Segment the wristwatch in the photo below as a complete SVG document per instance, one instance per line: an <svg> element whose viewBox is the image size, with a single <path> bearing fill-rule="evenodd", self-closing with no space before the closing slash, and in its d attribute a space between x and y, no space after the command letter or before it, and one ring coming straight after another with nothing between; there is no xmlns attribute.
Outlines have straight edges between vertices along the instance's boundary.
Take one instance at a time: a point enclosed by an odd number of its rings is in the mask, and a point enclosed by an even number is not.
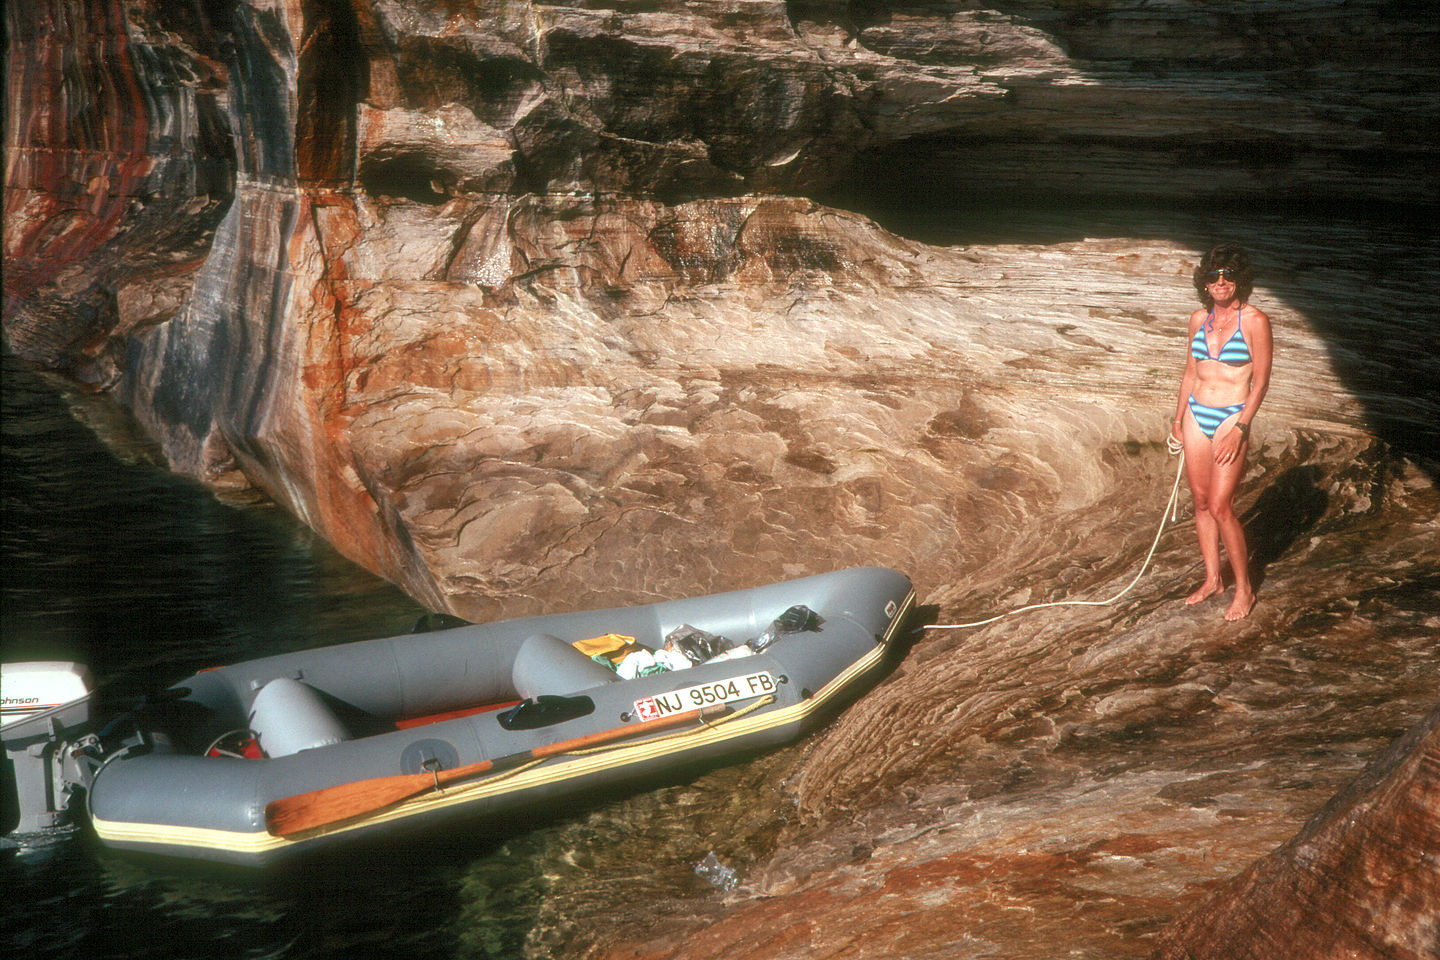
<svg viewBox="0 0 1440 960"><path fill-rule="evenodd" d="M1250 424L1241 421L1237 421L1235 427L1241 434L1243 439L1248 440L1250 429Z"/></svg>

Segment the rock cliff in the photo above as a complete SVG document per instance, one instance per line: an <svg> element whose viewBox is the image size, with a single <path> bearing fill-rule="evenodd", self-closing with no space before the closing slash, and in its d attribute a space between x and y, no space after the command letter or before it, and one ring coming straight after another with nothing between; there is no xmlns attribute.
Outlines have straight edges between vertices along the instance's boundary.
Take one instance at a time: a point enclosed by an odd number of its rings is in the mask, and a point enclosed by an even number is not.
<svg viewBox="0 0 1440 960"><path fill-rule="evenodd" d="M1143 558L1175 469L1161 441L1180 362L1195 253L1216 236L1237 235L1265 251L1259 301L1275 321L1281 371L1257 429L1246 516L1264 577L1262 604L1250 622L1219 630L1209 612L1178 608L1195 563L1183 534L1164 541L1152 586L1131 605L922 638L898 674L813 742L760 767L791 770L785 830L757 827L736 843L751 880L685 936L635 947L661 956L753 955L943 955L966 937L995 955L1032 956L1071 935L1091 956L1146 952L1163 919L1294 832L1366 755L1416 721L1434 702L1437 365L1428 333L1434 236L1406 218L1437 203L1432 18L1395 3L1251 2L1230 10L1126 0L1090 3L524 2L348 0L54 0L8 5L5 342L25 358L117 397L162 442L174 468L225 490L258 486L354 559L429 604L476 620L717 590L859 562L907 570L940 619L1101 590ZM1124 200L1173 213L1071 236L977 238L1005 204L1108 205ZM1334 685L1353 705L1342 725L1305 695ZM1290 205L1322 199L1335 220L1294 219ZM582 897L554 900L583 917Z"/></svg>
<svg viewBox="0 0 1440 960"><path fill-rule="evenodd" d="M1043 351L1075 346L1094 306L1063 302L1073 291L1037 288L1038 304L1005 287L1008 254L921 250L816 199L882 208L900 201L965 217L966 201L1030 194L1075 200L1149 196L1169 202L1316 197L1433 204L1434 142L1405 135L1433 116L1433 86L1406 54L1435 28L1383 4L1374 19L1327 4L1256 4L1244 16L1111 5L704 3L83 2L53 1L10 11L10 147L7 157L6 338L24 356L115 392L165 444L175 469L218 483L255 483L356 558L431 604L477 618L499 610L486 597L561 591L575 601L742 582L777 575L804 555L916 565L911 550L830 535L831 516L886 543L917 541L888 503L932 530L958 527L947 455L1003 420L922 386L964 368L969 394L1000 403L1015 364L1044 368ZM1144 249L1115 279L1168 276L1181 289L1130 290L1127 308L1167 318L1183 295L1184 247ZM1106 378L1164 347L1127 333L1081 365ZM661 578L600 569L642 538ZM825 437L812 412L856 407ZM1102 427L1128 436L1123 414L1102 413ZM757 562L736 567L730 543Z"/></svg>

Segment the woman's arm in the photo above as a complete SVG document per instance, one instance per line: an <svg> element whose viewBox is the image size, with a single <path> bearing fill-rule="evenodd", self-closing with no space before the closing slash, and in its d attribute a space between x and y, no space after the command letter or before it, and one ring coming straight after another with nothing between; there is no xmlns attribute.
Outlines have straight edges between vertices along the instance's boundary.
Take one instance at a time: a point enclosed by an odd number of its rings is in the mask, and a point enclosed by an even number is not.
<svg viewBox="0 0 1440 960"><path fill-rule="evenodd" d="M1245 409L1240 415L1238 422L1248 425L1255 417L1268 389L1271 375L1273 352L1272 335L1268 316L1256 309L1251 316L1246 341L1250 349L1253 365L1250 389L1245 400Z"/></svg>
<svg viewBox="0 0 1440 960"><path fill-rule="evenodd" d="M1198 310L1191 315L1185 346L1185 362L1177 398L1177 403L1172 425L1171 435L1178 441L1183 441L1183 420L1188 406L1187 401L1192 392L1196 375L1197 363L1190 349L1190 344L1200 324L1204 322L1206 311Z"/></svg>

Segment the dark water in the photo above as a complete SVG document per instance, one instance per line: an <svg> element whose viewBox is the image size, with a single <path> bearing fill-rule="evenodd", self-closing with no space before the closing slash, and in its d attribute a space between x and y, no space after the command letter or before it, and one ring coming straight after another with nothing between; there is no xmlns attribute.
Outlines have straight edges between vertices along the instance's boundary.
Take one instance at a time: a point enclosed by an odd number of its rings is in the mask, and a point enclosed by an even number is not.
<svg viewBox="0 0 1440 960"><path fill-rule="evenodd" d="M202 667L280 651L407 631L424 611L397 589L355 567L273 505L226 506L202 488L158 470L154 454L114 410L97 403L73 405L12 357L4 357L3 382L3 628L4 659L72 659L90 664L96 680L128 693L175 681ZM534 911L538 867L524 836L504 847L484 838L447 838L444 846L381 849L347 862L309 865L303 872L264 875L117 856L83 836L41 851L0 850L0 952L37 958L340 957L518 957Z"/></svg>

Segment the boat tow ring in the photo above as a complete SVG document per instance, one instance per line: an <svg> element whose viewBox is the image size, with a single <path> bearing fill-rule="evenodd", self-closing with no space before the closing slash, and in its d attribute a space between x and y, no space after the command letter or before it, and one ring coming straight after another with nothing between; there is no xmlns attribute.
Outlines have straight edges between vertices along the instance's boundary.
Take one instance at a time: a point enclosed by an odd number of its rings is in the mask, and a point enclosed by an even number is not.
<svg viewBox="0 0 1440 960"><path fill-rule="evenodd" d="M434 788L437 792L444 793L443 788L440 783L438 775L443 766L441 760L437 757L432 757L427 758L422 761L421 766L424 771L431 772L434 779Z"/></svg>

